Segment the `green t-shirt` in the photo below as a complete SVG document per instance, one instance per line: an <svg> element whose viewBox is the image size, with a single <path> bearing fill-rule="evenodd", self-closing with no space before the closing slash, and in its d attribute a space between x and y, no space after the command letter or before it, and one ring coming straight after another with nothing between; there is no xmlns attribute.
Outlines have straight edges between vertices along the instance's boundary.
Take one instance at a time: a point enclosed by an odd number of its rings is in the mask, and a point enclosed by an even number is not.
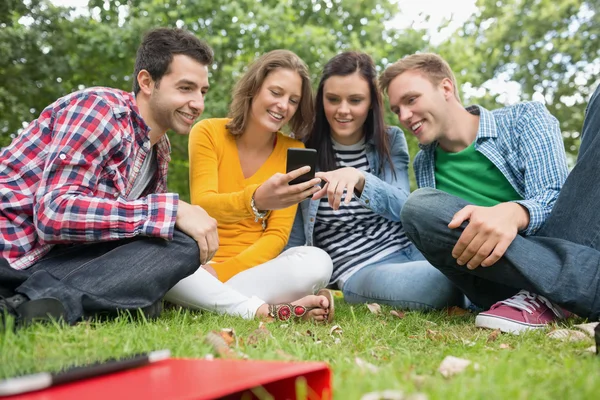
<svg viewBox="0 0 600 400"><path fill-rule="evenodd" d="M458 153L447 153L438 146L436 150L435 169L435 181L437 189L459 197L478 206L493 206L503 202L522 199L502 173L492 162L474 148L473 144Z"/></svg>

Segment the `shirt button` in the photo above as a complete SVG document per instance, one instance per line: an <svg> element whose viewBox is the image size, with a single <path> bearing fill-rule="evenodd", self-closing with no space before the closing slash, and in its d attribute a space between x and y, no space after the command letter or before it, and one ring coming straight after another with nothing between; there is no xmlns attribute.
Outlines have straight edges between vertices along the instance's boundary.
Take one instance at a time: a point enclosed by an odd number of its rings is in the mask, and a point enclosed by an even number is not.
<svg viewBox="0 0 600 400"><path fill-rule="evenodd" d="M30 255L29 257L28 255L28 260L31 261L35 260L34 259L34 256Z"/></svg>
<svg viewBox="0 0 600 400"><path fill-rule="evenodd" d="M61 160L65 160L66 159L66 155L63 153L62 152L59 156L59 157Z"/></svg>
<svg viewBox="0 0 600 400"><path fill-rule="evenodd" d="M137 167L134 167L134 172L137 173L141 170Z"/></svg>
<svg viewBox="0 0 600 400"><path fill-rule="evenodd" d="M314 222L314 218L311 217L310 220L310 222Z"/></svg>
<svg viewBox="0 0 600 400"><path fill-rule="evenodd" d="M369 199L366 199L365 202L367 204L369 204Z"/></svg>
<svg viewBox="0 0 600 400"><path fill-rule="evenodd" d="M116 193L115 191L114 196L116 199L119 195L119 193L117 192Z"/></svg>

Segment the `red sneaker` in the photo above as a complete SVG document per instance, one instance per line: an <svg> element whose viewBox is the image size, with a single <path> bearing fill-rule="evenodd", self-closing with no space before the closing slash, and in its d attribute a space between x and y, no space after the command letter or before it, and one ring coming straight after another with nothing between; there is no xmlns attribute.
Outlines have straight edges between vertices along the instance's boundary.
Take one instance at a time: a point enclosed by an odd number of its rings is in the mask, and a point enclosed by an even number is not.
<svg viewBox="0 0 600 400"><path fill-rule="evenodd" d="M544 297L524 290L522 290L510 298L496 303L488 310L477 315L475 323L477 327L493 329L499 329L503 332L517 334L528 330L541 329L545 328L550 323L570 317L570 313L554 304Z"/></svg>

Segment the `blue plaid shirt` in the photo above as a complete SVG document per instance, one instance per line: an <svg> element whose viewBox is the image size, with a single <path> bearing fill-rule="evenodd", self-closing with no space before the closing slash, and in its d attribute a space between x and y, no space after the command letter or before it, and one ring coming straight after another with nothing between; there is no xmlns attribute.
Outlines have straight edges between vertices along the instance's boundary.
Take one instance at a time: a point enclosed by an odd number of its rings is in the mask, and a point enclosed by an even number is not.
<svg viewBox="0 0 600 400"><path fill-rule="evenodd" d="M550 213L558 197L559 192L568 174L568 170L563 141L558 121L547 110L543 104L536 102L524 102L497 110L489 111L479 106L471 106L466 109L471 113L480 116L479 127L474 146L476 150L489 159L502 173L515 190L524 199L515 201L528 209L530 217L530 224L521 234L532 235L541 227ZM414 160L414 166L418 187L435 187L435 150L437 142L427 145L423 145Z"/></svg>

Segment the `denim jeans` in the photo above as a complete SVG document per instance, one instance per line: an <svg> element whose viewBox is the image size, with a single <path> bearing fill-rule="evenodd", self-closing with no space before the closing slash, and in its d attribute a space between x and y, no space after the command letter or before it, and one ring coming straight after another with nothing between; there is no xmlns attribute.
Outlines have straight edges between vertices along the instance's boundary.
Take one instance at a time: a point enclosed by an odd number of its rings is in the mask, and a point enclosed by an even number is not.
<svg viewBox="0 0 600 400"><path fill-rule="evenodd" d="M13 269L5 262L0 262L0 280L4 293L11 291L26 295L31 299L48 298L55 298L61 301L67 312L66 322L73 323L86 315L90 315L100 312L141 308L149 306L162 298L168 290L180 280L193 273L199 266L199 251L197 243L191 238L180 231L175 230L173 240L169 241L159 238L142 237L133 239L87 244L65 245L57 245L41 260L28 269L19 271Z"/></svg>
<svg viewBox="0 0 600 400"><path fill-rule="evenodd" d="M417 310L439 309L454 305L463 305L463 296L456 286L434 267L429 264L414 246L410 245L399 252L392 254L373 264L364 267L349 277L343 286L344 299L350 303L370 303L374 302L406 309Z"/></svg>
<svg viewBox="0 0 600 400"><path fill-rule="evenodd" d="M457 264L451 253L467 222L461 228L451 230L447 226L455 213L469 203L463 200L435 189L419 189L410 196L402 211L401 218L408 236L429 262L441 271L451 280L477 305L488 309L495 302L511 296L522 288L544 296L576 314L596 320L600 317L600 211L600 122L600 86L591 98L586 114L577 164L567 178L552 212L543 226L535 235L527 237L517 236L501 259L492 266L486 268L482 267L471 270Z"/></svg>

